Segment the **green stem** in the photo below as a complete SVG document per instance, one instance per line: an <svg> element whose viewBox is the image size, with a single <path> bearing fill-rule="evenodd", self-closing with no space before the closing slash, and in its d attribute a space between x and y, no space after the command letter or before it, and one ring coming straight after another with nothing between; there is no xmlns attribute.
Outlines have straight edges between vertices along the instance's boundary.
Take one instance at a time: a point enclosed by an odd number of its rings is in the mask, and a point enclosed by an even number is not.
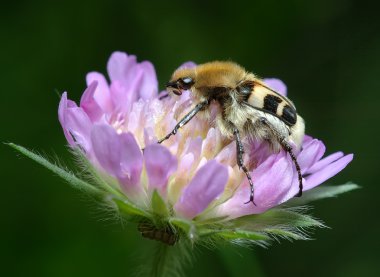
<svg viewBox="0 0 380 277"><path fill-rule="evenodd" d="M151 267L147 273L147 276L157 277L184 276L184 265L191 263L191 255L189 250L189 246L188 242L184 242L182 241L173 246L168 245L161 242L155 242L155 251L153 251L153 255L152 260Z"/></svg>
<svg viewBox="0 0 380 277"><path fill-rule="evenodd" d="M157 242L156 251L155 256L153 262L151 275L152 277L156 277L167 276L166 271L168 271L168 266L167 264L169 259L170 251L169 246L163 243L159 242Z"/></svg>

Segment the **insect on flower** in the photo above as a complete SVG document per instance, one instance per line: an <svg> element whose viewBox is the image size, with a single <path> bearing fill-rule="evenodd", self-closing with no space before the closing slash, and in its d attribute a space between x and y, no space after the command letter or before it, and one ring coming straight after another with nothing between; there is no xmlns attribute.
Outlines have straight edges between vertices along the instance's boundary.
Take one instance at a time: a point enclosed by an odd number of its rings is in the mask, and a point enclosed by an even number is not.
<svg viewBox="0 0 380 277"><path fill-rule="evenodd" d="M323 157L326 149L322 141L304 134L304 124L302 118L298 116L293 105L286 97L286 86L276 79L260 79L236 64L225 62L213 62L194 67L191 62L183 64L174 74L167 86L167 92L183 96L167 98L158 94L158 82L153 65L147 61L139 63L135 56L120 52L114 52L107 63L108 79L102 73L92 72L86 75L87 86L78 105L63 92L58 109L58 117L69 145L75 152L80 168L80 177L59 167L40 156L18 145L10 144L14 149L49 169L81 191L100 201L126 220L138 224L138 229L143 237L172 245L186 238L192 244L181 244L180 248L222 239L237 243L262 243L278 236L294 239L306 239L302 231L309 227L323 227L323 224L303 213L304 209L296 209L297 201L288 201L298 193L306 192L303 202L329 197L357 188L356 184L350 184L313 189L343 170L353 160L353 154L344 155L341 151ZM245 205L249 193L251 197L247 203L254 202L258 205ZM176 136L172 136L187 123L189 124ZM253 196L253 183L256 191ZM285 202L288 208L282 207Z"/></svg>
<svg viewBox="0 0 380 277"><path fill-rule="evenodd" d="M294 105L289 99L266 86L263 81L237 64L232 62L215 61L199 65L193 68L181 68L175 71L166 86L169 93L180 95L186 90L190 90L197 102L194 108L179 121L172 131L157 143L161 143L177 133L179 129L188 123L198 113L206 115L210 112L208 108L213 102L218 104L219 110L215 121L215 125L224 137L236 141L237 162L240 169L244 171L250 186L250 199L246 203L254 202L254 185L250 173L243 160L244 148L242 139L247 138L251 140L266 141L270 144L273 152L277 152L283 149L289 154L297 170L299 183L299 190L296 196L301 196L303 188L301 170L293 150L300 149L303 139L305 126L304 121L297 113Z"/></svg>

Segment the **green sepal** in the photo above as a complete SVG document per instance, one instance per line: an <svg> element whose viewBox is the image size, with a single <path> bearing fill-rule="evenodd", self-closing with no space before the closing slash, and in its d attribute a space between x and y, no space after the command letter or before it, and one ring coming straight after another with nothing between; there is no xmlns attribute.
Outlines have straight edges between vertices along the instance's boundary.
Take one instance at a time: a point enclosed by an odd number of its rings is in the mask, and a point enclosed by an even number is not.
<svg viewBox="0 0 380 277"><path fill-rule="evenodd" d="M151 204L152 213L163 217L167 217L171 214L170 213L167 206L165 202L158 192L157 190L154 190L152 195Z"/></svg>
<svg viewBox="0 0 380 277"><path fill-rule="evenodd" d="M228 216L218 216L220 217L216 217L204 219L196 217L195 216L194 220L197 221L197 225L215 225L219 224L228 219Z"/></svg>
<svg viewBox="0 0 380 277"><path fill-rule="evenodd" d="M266 228L266 233L274 238L282 238L290 240L305 240L309 239L307 235L299 230L289 230L278 228L268 228L267 230Z"/></svg>
<svg viewBox="0 0 380 277"><path fill-rule="evenodd" d="M187 237L190 241L195 241L198 237L197 233L197 229L195 225L190 221L184 219L178 218L170 218L168 223L178 228L184 232Z"/></svg>
<svg viewBox="0 0 380 277"><path fill-rule="evenodd" d="M45 158L21 146L12 143L8 143L8 145L20 153L29 158L48 169L69 183L73 187L82 191L84 191L98 197L106 194L102 190L82 180L77 177L71 172L60 167L52 163Z"/></svg>
<svg viewBox="0 0 380 277"><path fill-rule="evenodd" d="M134 204L125 199L113 198L112 201L116 204L118 208L120 213L125 215L128 216L135 216L142 217L146 218L151 219L151 215L147 212Z"/></svg>
<svg viewBox="0 0 380 277"><path fill-rule="evenodd" d="M214 233L218 236L224 238L228 240L244 239L247 240L256 240L254 241L261 240L270 240L270 237L262 233L255 232L242 230L225 230Z"/></svg>
<svg viewBox="0 0 380 277"><path fill-rule="evenodd" d="M302 197L293 198L282 205L288 207L304 205L310 202L326 198L330 198L346 192L360 188L358 185L351 183L347 183L347 184L336 186L323 186L317 187L303 193Z"/></svg>
<svg viewBox="0 0 380 277"><path fill-rule="evenodd" d="M276 226L281 226L289 228L296 228L319 227L325 227L324 224L308 215L303 214L299 212L295 209L273 209L265 212L265 213L253 215L249 215L238 218L231 221L231 223L234 227L247 230L258 231L265 231L269 228L272 228Z"/></svg>

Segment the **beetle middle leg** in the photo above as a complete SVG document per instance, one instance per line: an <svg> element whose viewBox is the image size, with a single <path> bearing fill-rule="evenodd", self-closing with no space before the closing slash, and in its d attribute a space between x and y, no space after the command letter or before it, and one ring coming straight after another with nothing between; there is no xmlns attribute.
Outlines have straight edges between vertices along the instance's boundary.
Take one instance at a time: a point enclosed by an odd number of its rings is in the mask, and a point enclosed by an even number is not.
<svg viewBox="0 0 380 277"><path fill-rule="evenodd" d="M235 127L234 126L233 130L236 142L237 163L240 169L242 169L246 175L247 178L250 186L250 200L244 203L247 204L251 202L256 206L254 202L254 188L252 178L247 168L244 164L243 157L244 151L244 147L241 140L239 130Z"/></svg>

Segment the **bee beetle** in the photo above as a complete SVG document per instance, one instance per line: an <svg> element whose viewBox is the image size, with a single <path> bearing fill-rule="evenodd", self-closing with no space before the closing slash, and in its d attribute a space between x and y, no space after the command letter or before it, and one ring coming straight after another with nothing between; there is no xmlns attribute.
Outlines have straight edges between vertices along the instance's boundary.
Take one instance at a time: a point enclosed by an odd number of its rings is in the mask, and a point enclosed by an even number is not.
<svg viewBox="0 0 380 277"><path fill-rule="evenodd" d="M289 99L270 88L260 79L237 64L232 62L215 61L199 65L193 68L181 68L175 71L166 86L168 92L180 95L186 90L190 90L197 103L193 109L182 118L171 132L157 143L161 143L171 136L176 134L178 130L186 124L199 112L207 112L209 105L213 102L217 102L220 112L216 115L215 127L219 129L223 136L236 141L237 152L237 162L240 169L244 171L250 186L250 197L246 204L252 202L255 206L254 199L254 190L253 181L249 172L243 161L244 148L241 138L246 137L254 140L267 141L272 147L274 153L284 149L290 156L298 173L299 185L299 191L296 196L301 196L303 187L301 170L293 151L293 145L299 150L303 139L305 126L304 121L297 113L294 105Z"/></svg>

